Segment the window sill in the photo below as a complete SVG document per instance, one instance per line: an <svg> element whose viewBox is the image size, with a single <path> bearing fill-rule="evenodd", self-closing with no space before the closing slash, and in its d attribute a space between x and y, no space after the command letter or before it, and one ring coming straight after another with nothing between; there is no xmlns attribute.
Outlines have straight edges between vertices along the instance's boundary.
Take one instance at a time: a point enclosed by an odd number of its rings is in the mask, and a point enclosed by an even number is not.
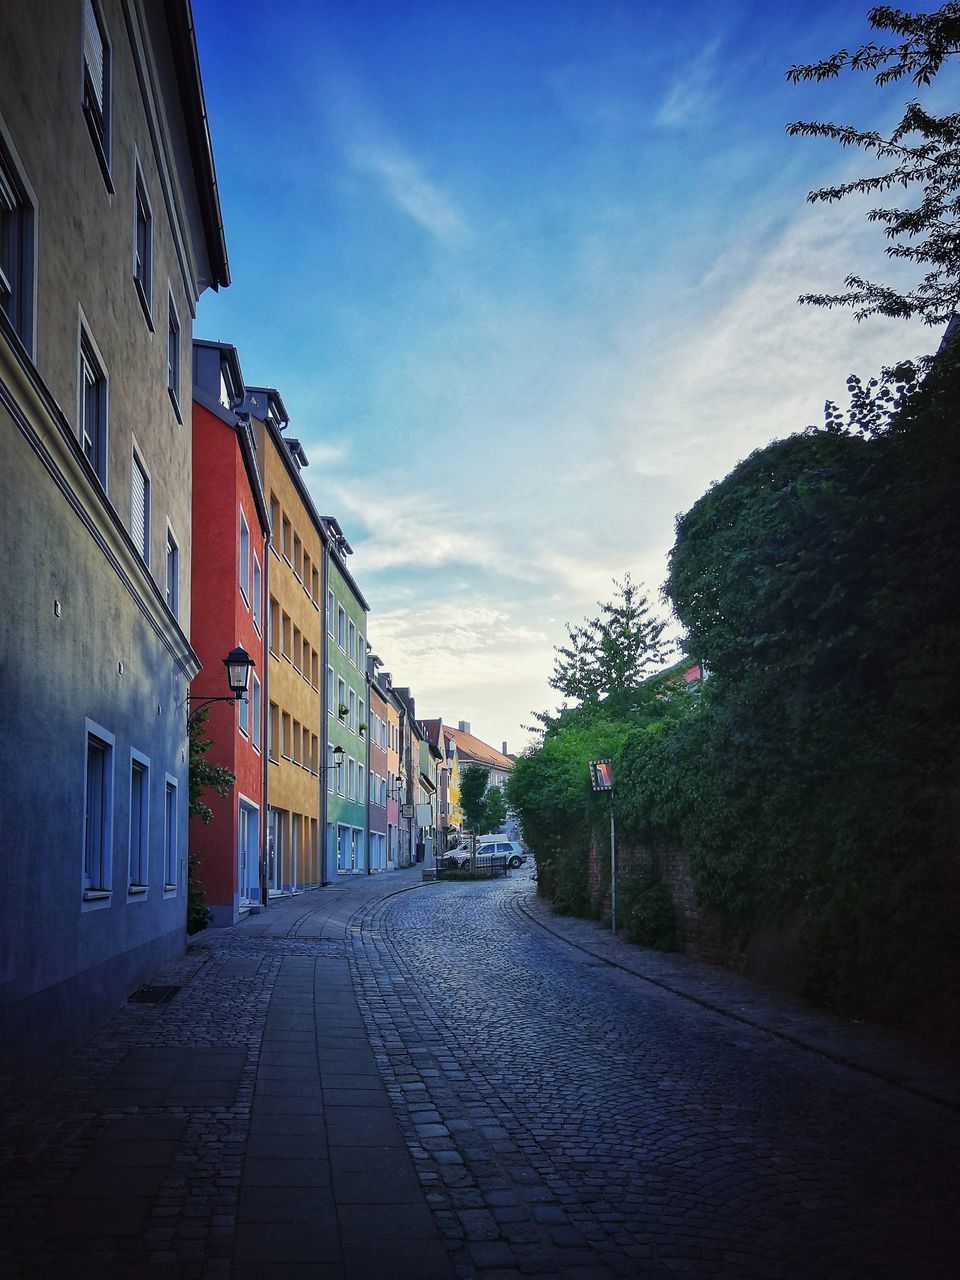
<svg viewBox="0 0 960 1280"><path fill-rule="evenodd" d="M174 896L178 890L178 886L175 884L164 884L164 896L169 897Z"/></svg>
<svg viewBox="0 0 960 1280"><path fill-rule="evenodd" d="M103 901L111 898L112 894L112 890L97 890L89 889L83 891L83 901L88 902Z"/></svg>
<svg viewBox="0 0 960 1280"><path fill-rule="evenodd" d="M145 898L148 892L148 886L146 885L132 884L128 886L127 892L129 898Z"/></svg>

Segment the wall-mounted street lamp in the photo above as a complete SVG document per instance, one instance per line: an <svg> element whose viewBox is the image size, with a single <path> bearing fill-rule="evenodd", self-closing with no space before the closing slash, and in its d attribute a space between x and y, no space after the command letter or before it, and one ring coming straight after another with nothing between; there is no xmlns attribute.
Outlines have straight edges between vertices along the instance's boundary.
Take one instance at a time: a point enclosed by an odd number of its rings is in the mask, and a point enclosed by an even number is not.
<svg viewBox="0 0 960 1280"><path fill-rule="evenodd" d="M332 749L333 764L321 767L319 771L321 777L326 774L334 770L339 771L342 767L344 756L344 748L338 745Z"/></svg>
<svg viewBox="0 0 960 1280"><path fill-rule="evenodd" d="M251 669L256 665L255 661L244 648L237 646L222 660L227 670L227 681L231 692L229 696L220 696L207 698L189 709L189 717L193 716L206 707L217 702L238 702L245 697L248 689ZM188 706L192 700L193 695L188 695L187 700Z"/></svg>

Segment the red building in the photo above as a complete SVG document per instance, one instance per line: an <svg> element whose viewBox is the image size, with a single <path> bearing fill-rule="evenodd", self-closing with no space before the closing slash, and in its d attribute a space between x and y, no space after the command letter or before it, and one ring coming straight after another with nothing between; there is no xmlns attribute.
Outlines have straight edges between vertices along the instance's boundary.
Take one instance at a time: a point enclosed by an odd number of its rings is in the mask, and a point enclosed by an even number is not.
<svg viewBox="0 0 960 1280"><path fill-rule="evenodd" d="M192 705L222 695L224 682L223 659L236 645L246 650L254 660L247 697L239 703L213 702L203 736L213 741L206 760L227 766L237 777L234 785L223 799L208 790L202 798L215 815L208 825L195 818L190 822L190 850L199 858L199 877L216 924L229 925L262 903L262 882L266 743L264 709L268 706L264 641L267 558L270 525L249 420L231 407L243 403L244 385L237 352L229 343L193 342L194 385L193 400L192 599L191 641L204 667L191 686Z"/></svg>

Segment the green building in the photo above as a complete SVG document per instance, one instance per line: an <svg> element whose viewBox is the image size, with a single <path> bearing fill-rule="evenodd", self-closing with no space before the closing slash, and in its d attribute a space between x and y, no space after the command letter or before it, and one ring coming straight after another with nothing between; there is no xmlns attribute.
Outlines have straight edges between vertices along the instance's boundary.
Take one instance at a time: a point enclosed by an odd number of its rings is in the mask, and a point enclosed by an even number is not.
<svg viewBox="0 0 960 1280"><path fill-rule="evenodd" d="M327 537L324 568L326 606L324 636L325 677L323 727L326 763L323 794L325 811L324 882L333 882L338 874L367 872L368 713L366 686L368 605L345 564L352 551L336 519L325 516L322 521Z"/></svg>

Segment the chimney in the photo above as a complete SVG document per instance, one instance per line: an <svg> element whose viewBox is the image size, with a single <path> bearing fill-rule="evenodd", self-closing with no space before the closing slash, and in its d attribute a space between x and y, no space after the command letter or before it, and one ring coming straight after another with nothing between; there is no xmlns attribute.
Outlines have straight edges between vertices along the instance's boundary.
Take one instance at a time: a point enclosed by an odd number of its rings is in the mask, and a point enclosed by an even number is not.
<svg viewBox="0 0 960 1280"><path fill-rule="evenodd" d="M458 731L469 734L470 732L470 723L462 720L458 722Z"/></svg>
<svg viewBox="0 0 960 1280"><path fill-rule="evenodd" d="M504 756L508 756L507 742L503 740L502 745L502 753Z"/></svg>

